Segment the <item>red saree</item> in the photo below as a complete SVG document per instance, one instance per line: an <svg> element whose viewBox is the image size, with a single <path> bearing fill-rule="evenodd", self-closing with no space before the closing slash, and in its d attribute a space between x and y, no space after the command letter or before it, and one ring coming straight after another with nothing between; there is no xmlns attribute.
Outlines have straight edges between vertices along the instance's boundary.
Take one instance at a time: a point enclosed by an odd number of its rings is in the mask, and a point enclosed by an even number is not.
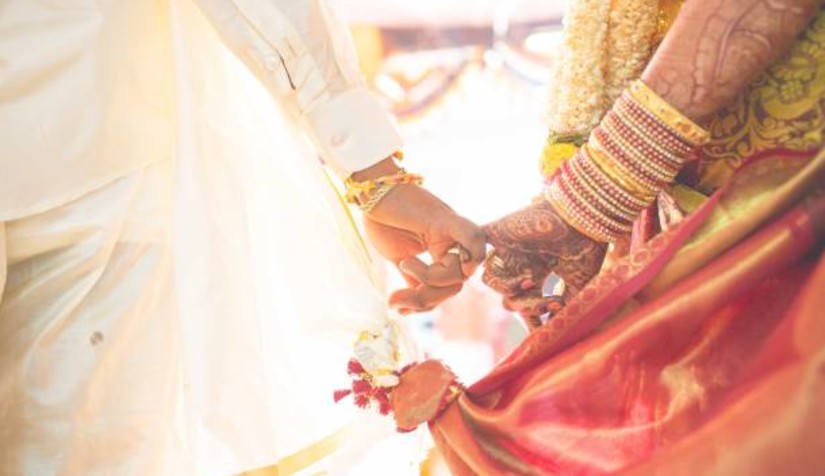
<svg viewBox="0 0 825 476"><path fill-rule="evenodd" d="M708 191L713 183L726 185L676 227L655 237L594 279L561 313L531 335L490 374L453 399L429 425L437 445L455 475L583 475L614 474L825 475L825 438L820 433L825 424L825 256L825 153L815 154L822 148L825 111L825 23L821 15L787 60L771 70L713 123L715 142L707 150L696 189ZM771 88L781 88L785 72L800 66L808 73L805 92L798 102L778 101ZM813 66L799 59L814 58Z"/></svg>
<svg viewBox="0 0 825 476"><path fill-rule="evenodd" d="M825 197L806 200L659 296L630 311L611 327L598 331L658 266L673 253L673 247L713 203L707 205L674 233L663 235L628 259L642 264L617 266L596 280L573 308L569 307L554 324L536 331L488 377L473 385L429 425L438 445L455 475L488 474L675 474L823 474L825 442L818 431L825 419L825 277L821 248L825 226Z"/></svg>

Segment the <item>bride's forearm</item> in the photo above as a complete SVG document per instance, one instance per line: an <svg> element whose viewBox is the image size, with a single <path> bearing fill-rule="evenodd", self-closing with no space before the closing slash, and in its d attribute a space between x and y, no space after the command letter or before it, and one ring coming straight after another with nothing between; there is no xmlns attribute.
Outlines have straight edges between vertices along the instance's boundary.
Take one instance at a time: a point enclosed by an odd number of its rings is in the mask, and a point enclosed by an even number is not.
<svg viewBox="0 0 825 476"><path fill-rule="evenodd" d="M641 77L647 85L689 118L699 121L728 103L762 71L778 58L812 19L822 0L688 0L665 39Z"/></svg>

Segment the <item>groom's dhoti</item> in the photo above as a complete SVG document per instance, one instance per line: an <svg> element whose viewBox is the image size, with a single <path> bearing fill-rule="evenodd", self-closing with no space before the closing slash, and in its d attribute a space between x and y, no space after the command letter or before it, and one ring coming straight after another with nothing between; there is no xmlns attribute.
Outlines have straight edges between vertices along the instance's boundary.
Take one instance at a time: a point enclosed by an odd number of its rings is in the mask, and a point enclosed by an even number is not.
<svg viewBox="0 0 825 476"><path fill-rule="evenodd" d="M385 299L376 289L369 259L314 154L298 144L292 126L301 126L330 165L344 177L394 153L401 145L391 121L363 83L345 29L322 0L62 1L4 0L0 23L2 70L0 90L0 344L0 475L224 476L276 464L327 438L356 417L346 406L334 406L331 396L359 331L386 323ZM177 173L171 192L163 164Z"/></svg>
<svg viewBox="0 0 825 476"><path fill-rule="evenodd" d="M170 229L172 197L167 164L133 173L67 204L33 216L0 223L0 412L0 475L75 474L191 474L178 462L188 460L176 429L176 416L170 413L179 394L179 328L173 289Z"/></svg>

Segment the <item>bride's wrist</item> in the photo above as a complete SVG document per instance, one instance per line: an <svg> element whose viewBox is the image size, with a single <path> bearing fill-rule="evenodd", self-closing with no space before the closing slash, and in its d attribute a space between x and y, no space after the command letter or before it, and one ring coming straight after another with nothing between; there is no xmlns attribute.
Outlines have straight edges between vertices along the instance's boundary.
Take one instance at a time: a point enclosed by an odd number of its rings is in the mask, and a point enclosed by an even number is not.
<svg viewBox="0 0 825 476"><path fill-rule="evenodd" d="M629 234L634 220L651 203L662 188L673 181L687 158L695 148L707 141L708 133L667 103L638 80L620 97L583 146L579 148L572 158L564 162L547 187L545 197L573 228L598 242L613 242Z"/></svg>

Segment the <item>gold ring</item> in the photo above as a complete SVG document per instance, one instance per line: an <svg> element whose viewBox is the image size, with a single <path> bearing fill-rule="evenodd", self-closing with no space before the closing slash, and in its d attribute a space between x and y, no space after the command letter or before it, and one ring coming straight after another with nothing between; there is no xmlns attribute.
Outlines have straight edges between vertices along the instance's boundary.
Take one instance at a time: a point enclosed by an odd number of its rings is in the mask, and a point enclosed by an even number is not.
<svg viewBox="0 0 825 476"><path fill-rule="evenodd" d="M462 256L464 252L463 248L459 245L457 244L450 248L445 252L448 254L453 254L457 255Z"/></svg>
<svg viewBox="0 0 825 476"><path fill-rule="evenodd" d="M450 248L446 252L447 254L451 254L455 255L459 257L460 262L464 263L470 260L471 256L469 252L459 244L456 244Z"/></svg>
<svg viewBox="0 0 825 476"><path fill-rule="evenodd" d="M496 255L494 250L488 254L486 262L490 265L490 267L494 268L498 270L505 271L506 265L503 259Z"/></svg>

